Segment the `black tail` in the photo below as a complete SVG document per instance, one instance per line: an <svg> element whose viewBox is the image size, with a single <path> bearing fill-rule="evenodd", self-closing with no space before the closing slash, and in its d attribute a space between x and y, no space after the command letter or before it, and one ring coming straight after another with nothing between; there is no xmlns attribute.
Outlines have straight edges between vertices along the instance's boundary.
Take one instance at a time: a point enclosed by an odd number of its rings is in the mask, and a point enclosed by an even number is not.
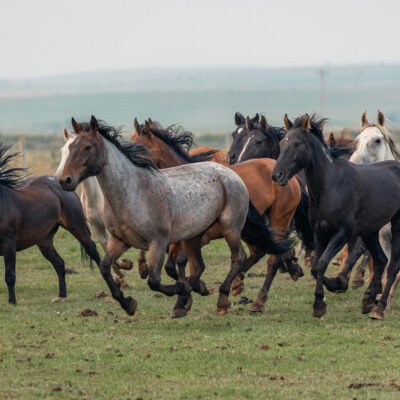
<svg viewBox="0 0 400 400"><path fill-rule="evenodd" d="M314 250L314 232L312 227L309 221L308 215L309 209L309 196L307 192L304 184L301 179L297 178L301 191L301 197L300 202L296 210L294 217L295 229L299 238L302 242L307 250L311 251Z"/></svg>
<svg viewBox="0 0 400 400"><path fill-rule="evenodd" d="M245 224L242 230L241 235L242 239L248 244L256 246L270 254L276 254L278 255L286 252L290 250L292 243L291 239L284 239L278 242L274 240L275 233L270 228L268 222L266 223L253 204L249 200L249 208Z"/></svg>
<svg viewBox="0 0 400 400"><path fill-rule="evenodd" d="M80 246L81 254L81 260L83 264L87 264L85 263L89 262L90 269L93 270L93 261L89 254L81 242ZM87 224L86 220L85 218L86 228L87 232L89 237L91 237L91 232ZM95 245L92 241L92 244L95 248Z"/></svg>

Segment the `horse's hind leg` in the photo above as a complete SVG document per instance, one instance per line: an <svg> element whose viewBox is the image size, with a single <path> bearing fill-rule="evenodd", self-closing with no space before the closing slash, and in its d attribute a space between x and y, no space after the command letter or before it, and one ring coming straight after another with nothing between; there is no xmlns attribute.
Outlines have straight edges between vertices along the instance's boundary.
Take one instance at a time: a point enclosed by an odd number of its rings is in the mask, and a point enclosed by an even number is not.
<svg viewBox="0 0 400 400"><path fill-rule="evenodd" d="M65 279L65 265L64 261L57 252L53 244L53 240L55 232L52 232L49 236L37 244L38 247L43 256L52 264L57 274L59 283L59 296L51 301L56 302L65 301L67 297L67 293Z"/></svg>
<svg viewBox="0 0 400 400"><path fill-rule="evenodd" d="M7 285L9 296L8 303L16 305L15 289L16 275L15 269L16 263L16 250L14 241L3 242L2 246L2 253L4 257L5 267L5 281Z"/></svg>
<svg viewBox="0 0 400 400"><path fill-rule="evenodd" d="M142 279L146 279L148 275L148 266L146 260L146 253L144 250L140 250L140 251L139 255L137 259L138 263L138 269L140 276Z"/></svg>
<svg viewBox="0 0 400 400"><path fill-rule="evenodd" d="M244 278L244 274L263 257L267 253L263 250L262 250L255 246L250 245L246 243L248 247L250 253L248 258L246 259L243 273L236 275L232 283L232 293L234 297L240 295L244 288L244 284L243 282Z"/></svg>
<svg viewBox="0 0 400 400"><path fill-rule="evenodd" d="M368 313L374 308L376 296L381 293L382 287L382 275L384 270L387 263L387 258L381 247L379 240L379 232L376 232L368 237L363 237L364 243L371 255L373 259L374 268L374 272L373 277L368 287L364 293L364 296L362 302L362 313Z"/></svg>
<svg viewBox="0 0 400 400"><path fill-rule="evenodd" d="M231 252L231 267L229 272L226 278L219 288L219 292L220 292L217 304L217 314L222 315L226 314L230 308L230 302L228 298L231 285L233 280L236 276L244 273L246 254L241 243L240 232L236 232L231 229L224 230L224 224L220 222L223 234Z"/></svg>

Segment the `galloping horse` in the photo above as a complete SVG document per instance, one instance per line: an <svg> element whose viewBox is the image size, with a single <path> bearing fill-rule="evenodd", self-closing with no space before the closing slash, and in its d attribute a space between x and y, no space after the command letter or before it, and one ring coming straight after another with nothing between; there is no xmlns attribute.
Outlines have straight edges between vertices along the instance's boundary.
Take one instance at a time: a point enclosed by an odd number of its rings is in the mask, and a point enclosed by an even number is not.
<svg viewBox="0 0 400 400"><path fill-rule="evenodd" d="M286 232L294 215L298 216L304 211L302 207L298 207L301 195L299 183L293 178L285 188L276 187L271 179L271 171L275 164L274 160L264 159L258 159L230 167L242 178L248 190L250 199L260 214L268 216L271 229L282 232ZM180 132L170 127L165 129L158 125L146 123L144 128L140 130L136 140L150 150L150 157L156 165L160 164L160 156L163 164L171 167L194 162L190 155L180 145L183 141L183 136L189 132ZM264 310L264 306L269 290L278 267L285 267L295 281L303 274L290 253L281 257L272 255L268 261L268 270L267 277L257 300L250 309L254 312L260 312ZM255 246L243 236L251 254L246 261L245 271L247 271L269 251L264 245ZM172 245L170 249L170 254L166 266L166 270L169 275L176 279L175 260L181 249L181 245ZM205 245L211 241L222 237L220 225L216 224L208 230L203 238L202 244ZM234 295L240 294L243 289L243 276L239 275L235 278L232 286ZM180 273L184 275L185 261L178 262Z"/></svg>
<svg viewBox="0 0 400 400"><path fill-rule="evenodd" d="M94 243L90 238L90 234L79 199L74 193L68 193L62 190L59 184L53 177L47 176L23 180L20 175L23 169L12 168L8 165L16 155L8 153L8 147L0 143L0 200L2 211L0 219L0 254L4 257L5 267L5 280L8 288L9 298L9 303L16 304L15 290L16 272L16 252L21 251L30 247L37 245L41 253L53 266L58 276L59 286L59 295L52 302L65 301L67 297L65 278L65 265L63 260L54 248L53 239L60 225L67 230L81 243L82 249L92 259L99 264L100 258Z"/></svg>
<svg viewBox="0 0 400 400"><path fill-rule="evenodd" d="M201 240L205 231L217 221L220 225L222 233L231 251L231 268L225 280L219 288L220 293L217 305L219 314L227 312L230 306L228 297L233 278L237 275L243 273L246 254L241 244L240 233L245 223L249 207L249 199L247 190L241 179L231 170L215 163L208 162L193 164L158 171L149 159L139 156L145 153L145 148L137 143L122 144L119 140L119 131L99 123L92 115L89 131L82 131L77 139L70 146L70 153L59 179L64 190L73 191L79 183L90 176L96 176L102 190L105 201L104 210L106 226L111 235L107 247L106 254L100 265L101 272L115 298L129 315L133 315L138 304L132 297L125 297L111 278L110 270L111 264L131 246L149 251L149 274L148 283L151 289L159 291L169 296L178 295L173 317L185 316L191 305L191 290L207 296L208 290L200 278L205 267L201 255ZM190 264L190 275L188 280L181 280L172 285L161 284L161 269L167 245L181 241ZM283 250L288 244L281 245ZM280 248L280 244L276 243L276 248Z"/></svg>
<svg viewBox="0 0 400 400"><path fill-rule="evenodd" d="M288 132L281 144L281 153L273 172L273 180L279 185L286 185L288 181L295 173L304 168L310 197L310 220L314 228L316 255L313 261L312 272L316 280L315 302L313 316L320 317L326 313L323 285L330 281L323 276L331 259L348 242L350 251L357 238L361 237L374 262L374 274L370 284L365 292L362 304L362 313L372 312L370 318L383 319L389 293L400 267L400 164L392 160L374 164L356 165L341 157L342 152L337 149L328 149L323 139L322 129L325 120L307 114L296 119L293 125L285 115L284 122ZM387 260L379 242L379 230L390 221L392 225L392 237L393 241L386 288L376 306L375 301L382 288L381 279Z"/></svg>
<svg viewBox="0 0 400 400"><path fill-rule="evenodd" d="M361 130L356 139L356 149L350 160L357 164L379 162L389 160L393 160L400 161L400 149L393 139L390 133L385 126L385 118L382 112L378 111L377 123L369 123L367 118L365 110L361 117ZM380 242L387 257L390 257L392 242L392 238L390 230L390 223L380 230ZM389 307L394 295L396 289L400 282L400 275L398 275L389 295L387 309Z"/></svg>
<svg viewBox="0 0 400 400"><path fill-rule="evenodd" d="M99 185L95 177L90 177L82 182L81 202L83 207L84 213L95 236L105 251L107 246L108 238L108 234L105 227L103 214L104 210L104 199ZM76 139L79 132L84 129L88 129L88 124L79 124L72 118L73 133L69 132L65 127L64 132L64 137L66 142L60 151L61 153L61 159L55 175L58 176L62 171L69 154L69 145ZM124 274L120 271L121 269L128 270L132 269L133 265L132 261L125 259L117 260L112 266L116 275L113 278L117 284L126 287L128 286L124 279ZM140 264L139 266L139 271L141 275L145 274L140 270Z"/></svg>

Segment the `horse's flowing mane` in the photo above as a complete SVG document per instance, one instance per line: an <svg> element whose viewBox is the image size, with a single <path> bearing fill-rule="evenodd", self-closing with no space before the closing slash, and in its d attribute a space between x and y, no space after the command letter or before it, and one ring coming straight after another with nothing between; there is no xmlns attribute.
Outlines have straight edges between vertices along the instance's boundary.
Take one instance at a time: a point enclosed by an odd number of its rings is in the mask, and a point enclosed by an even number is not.
<svg viewBox="0 0 400 400"><path fill-rule="evenodd" d="M218 151L216 150L212 150L202 153L197 154L192 156L188 153L194 141L193 134L190 132L183 129L183 127L176 125L172 125L164 129L159 123L150 123L150 129L152 133L170 147L182 158L189 163L194 163L198 162L209 161L212 155Z"/></svg>
<svg viewBox="0 0 400 400"><path fill-rule="evenodd" d="M24 180L22 174L26 172L26 169L22 168L13 167L9 167L9 163L16 158L19 157L19 153L9 153L10 146L0 143L0 185L13 189L17 189Z"/></svg>
<svg viewBox="0 0 400 400"><path fill-rule="evenodd" d="M336 159L348 153L350 149L340 147L336 147L328 148L323 136L323 129L326 122L328 118L323 118L316 114L312 114L310 118L310 131L318 140L321 144L325 151L334 159ZM296 118L294 122L294 128L298 128L302 129L303 128L306 115L301 116Z"/></svg>
<svg viewBox="0 0 400 400"><path fill-rule="evenodd" d="M109 126L105 125L104 121L98 121L98 126L97 130L105 139L111 143L135 165L139 167L144 168L151 170L156 168L151 160L142 156L150 153L147 148L136 142L124 142L121 133L121 128L116 128Z"/></svg>
<svg viewBox="0 0 400 400"><path fill-rule="evenodd" d="M371 127L375 127L379 129L383 136L385 141L387 142L395 160L400 161L400 151L399 147L395 142L392 136L385 126L381 126L374 123L371 123L364 126L360 133L361 133L367 128Z"/></svg>

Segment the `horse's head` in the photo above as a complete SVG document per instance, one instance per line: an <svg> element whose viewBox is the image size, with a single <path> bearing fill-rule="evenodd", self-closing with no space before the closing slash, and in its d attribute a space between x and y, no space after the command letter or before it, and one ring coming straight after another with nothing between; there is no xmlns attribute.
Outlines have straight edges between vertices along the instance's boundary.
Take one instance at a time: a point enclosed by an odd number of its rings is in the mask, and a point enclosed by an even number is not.
<svg viewBox="0 0 400 400"><path fill-rule="evenodd" d="M312 157L312 147L308 136L313 134L311 132L311 120L308 114L302 117L297 118L294 125L288 118L286 113L284 119L284 123L287 133L280 143L280 155L274 168L272 175L272 179L277 185L284 186L292 177L306 166L310 161Z"/></svg>
<svg viewBox="0 0 400 400"><path fill-rule="evenodd" d="M280 138L277 134L277 129L269 126L265 117L261 115L260 123L255 124L251 119L247 117L246 122L246 126L248 133L241 151L238 157L238 162L242 162L250 159L267 157L275 159L278 158L280 150L279 146Z"/></svg>
<svg viewBox="0 0 400 400"><path fill-rule="evenodd" d="M366 115L366 111L364 111L361 118L361 130L356 140L356 150L349 160L357 164L377 162L387 160L391 160L396 159L395 150L393 147L394 143L391 137L388 133L385 127L385 119L384 114L380 111L378 111L378 116L377 123L369 123Z"/></svg>
<svg viewBox="0 0 400 400"><path fill-rule="evenodd" d="M227 154L228 160L231 165L232 165L238 162L238 157L243 147L244 141L248 134L248 131L246 125L246 120L244 116L239 112L235 112L235 121L236 129L232 133L233 141L231 146ZM258 113L250 120L254 124L259 122L259 114Z"/></svg>
<svg viewBox="0 0 400 400"><path fill-rule="evenodd" d="M60 183L64 190L71 191L75 190L79 183L90 176L98 175L103 169L105 162L105 153L103 141L98 131L98 124L96 118L92 115L90 124L82 123L77 123L72 117L72 124L75 136L68 145L69 154L67 155L62 169L58 176Z"/></svg>

